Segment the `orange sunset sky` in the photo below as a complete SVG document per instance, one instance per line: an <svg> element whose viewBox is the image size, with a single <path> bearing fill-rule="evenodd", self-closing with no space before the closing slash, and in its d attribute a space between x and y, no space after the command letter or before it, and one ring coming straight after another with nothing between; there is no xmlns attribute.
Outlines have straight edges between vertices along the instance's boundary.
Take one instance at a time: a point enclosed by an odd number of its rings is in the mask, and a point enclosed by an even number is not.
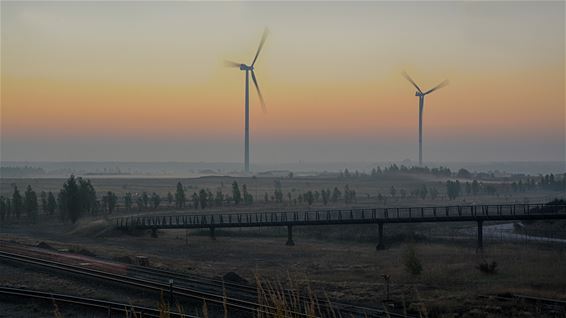
<svg viewBox="0 0 566 318"><path fill-rule="evenodd" d="M327 161L385 161L417 158L418 100L411 85L400 75L405 69L425 90L448 78L451 84L426 97L424 117L424 161L483 161L564 160L565 83L564 2L428 2L48 2L1 2L1 160L62 160L199 161L222 162L243 160L244 72L222 66L224 58L250 64L265 26L271 31L255 70L269 110L263 114L255 90L250 91L252 162Z"/></svg>

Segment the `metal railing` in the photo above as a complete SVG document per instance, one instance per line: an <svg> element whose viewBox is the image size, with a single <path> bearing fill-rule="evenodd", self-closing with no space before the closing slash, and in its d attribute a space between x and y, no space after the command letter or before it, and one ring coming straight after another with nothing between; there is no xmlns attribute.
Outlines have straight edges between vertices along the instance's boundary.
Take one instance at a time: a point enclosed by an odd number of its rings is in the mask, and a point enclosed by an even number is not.
<svg viewBox="0 0 566 318"><path fill-rule="evenodd" d="M297 225L353 224L374 223L385 223L453 221L525 219L566 218L566 206L538 204L502 204L498 205L464 205L428 207L371 208L353 209L321 210L296 211L288 212L264 212L208 214L121 217L116 219L116 227L121 228L199 228L222 227L247 227Z"/></svg>

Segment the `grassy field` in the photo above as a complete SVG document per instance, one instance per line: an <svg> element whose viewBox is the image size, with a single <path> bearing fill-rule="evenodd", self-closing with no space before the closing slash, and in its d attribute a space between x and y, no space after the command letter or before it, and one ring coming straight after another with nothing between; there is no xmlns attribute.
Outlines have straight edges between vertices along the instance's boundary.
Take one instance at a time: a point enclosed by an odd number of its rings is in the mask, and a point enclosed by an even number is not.
<svg viewBox="0 0 566 318"><path fill-rule="evenodd" d="M208 177L184 179L96 178L91 179L98 194L113 190L120 198L126 193L156 192L163 197L169 192L174 193L177 181L183 182L188 197L203 187L215 192L219 187L226 194L230 194L233 180L246 185L256 200L252 206L232 205L202 210L189 208L178 211L165 203L158 210L126 211L120 209L110 216L85 217L76 224L64 224L52 217L33 225L18 223L0 225L0 240L13 240L32 245L42 241L59 248L86 249L104 258L119 259L141 255L148 256L153 266L166 267L213 277L220 277L228 272L235 272L249 281L254 281L256 274L269 280L285 281L289 278L304 288L310 286L340 301L372 306L384 301L385 286L382 275L390 275L392 297L396 306L404 306L416 313L416 307L426 308L431 317L454 317L453 313L460 313L463 317L542 316L535 309L511 304L502 304L478 296L499 293L517 293L535 296L566 299L566 253L563 247L486 241L484 253L477 253L474 239L458 231L475 225L463 223L389 225L385 226L386 251L376 251L377 225L294 227L295 247L285 247L286 229L278 228L217 230L217 240L209 239L207 231L164 230L158 232L158 238L152 238L147 231L130 235L114 231L110 217L132 213L201 213L250 211L378 206L414 206L425 205L547 202L562 193L543 191L515 194L464 196L449 201L445 195L445 179L408 176L392 179L363 179L355 180L322 176L285 178L261 177ZM295 197L304 192L337 187L342 191L347 184L357 192L357 201L347 204L342 200L324 207L320 201L310 206L287 201L287 192ZM65 179L40 179L0 179L0 193L8 196L15 184L23 191L28 184L36 191L58 191ZM408 192L425 184L428 188L435 187L441 192L437 199L389 197L386 202L377 200L378 193L389 196L391 186ZM413 249L423 269L419 275L410 274L404 266L408 249ZM275 180L281 180L284 203L263 202L263 193L273 193ZM497 262L498 273L489 275L476 268L484 260Z"/></svg>
<svg viewBox="0 0 566 318"><path fill-rule="evenodd" d="M526 193L518 193L502 192L498 195L480 195L472 196L463 194L455 200L447 200L445 183L447 179L427 176L409 175L402 175L392 178L387 176L377 179L366 178L350 179L320 176L314 177L295 177L291 178L259 177L208 177L179 179L171 178L92 178L91 181L99 196L108 191L116 193L120 201L126 193L139 194L146 192L150 194L155 192L162 197L162 208L166 206L165 198L170 191L174 195L177 182L181 182L185 189L188 200L193 193L203 189L209 189L214 193L219 189L226 195L231 195L231 183L237 181L240 186L247 185L249 193L253 195L255 203L252 208L259 207L287 207L295 203L288 201L288 193L294 199L306 191L319 191L323 189L332 189L336 186L342 193L346 185L356 192L356 201L348 205L381 205L402 206L413 205L483 203L517 203L549 201L562 193L547 191L534 191ZM0 178L0 196L11 196L14 186L18 187L22 193L29 184L38 193L42 191L50 191L57 193L65 182L64 178ZM424 185L429 189L436 188L439 192L438 197L433 200L429 197L423 200L419 198L407 195L412 191ZM267 192L270 202L275 188L275 181L280 181L283 194L283 203L277 204L273 202L265 204L264 197ZM392 198L390 192L392 185L396 190L396 196ZM344 206L343 199L331 206ZM406 190L407 197L401 197L400 189ZM386 197L385 201L378 201L379 194ZM320 200L313 205L322 206ZM301 205L306 206L306 202Z"/></svg>
<svg viewBox="0 0 566 318"><path fill-rule="evenodd" d="M241 185L246 184L253 196L262 200L265 192L273 192L275 180L281 180L283 191L285 195L289 192L315 190L337 187L342 190L347 183L356 189L360 198L368 194L377 196L377 193L388 194L392 185L401 188L411 188L425 184L441 188L443 179L418 178L414 176L405 176L401 178L373 180L355 180L332 177L295 177L291 178L257 177L227 177L173 178L90 178L95 188L99 191L112 191L122 196L127 192L135 193L148 192L155 192L163 196L170 192L174 193L177 182L181 182L189 193L203 188L207 188L214 192L217 189L221 189L226 193L230 192L232 182L236 181ZM1 178L0 183L0 194L5 195L11 192L14 184L23 190L28 184L37 191L58 191L64 183L65 178Z"/></svg>
<svg viewBox="0 0 566 318"><path fill-rule="evenodd" d="M28 244L35 244L40 240L58 248L86 249L101 257L113 259L146 255L153 266L165 267L212 277L219 277L231 271L250 281L254 281L256 275L269 280L286 282L290 276L294 283L305 288L310 285L317 292L327 292L331 298L367 306L379 304L384 300L385 287L382 275L391 275L391 292L394 302L398 305L405 301L407 308L414 310L420 304L424 305L431 317L452 317L452 312L466 313L476 311L487 315L515 317L529 311L534 315L533 309L495 303L478 296L489 294L515 293L541 297L566 299L566 250L535 245L507 244L487 244L483 253L477 253L473 241L453 242L423 239L392 242L385 251L375 251L375 243L344 240L315 239L299 234L295 237L296 246L290 247L284 245L285 240L276 234L253 236L229 235L225 233L217 233L217 239L213 240L196 232L188 232L188 246L186 239L187 232L183 230L159 231L159 238L153 238L147 233L133 236L111 231L101 231L105 224L82 221L79 225L55 225L7 231L0 235L0 240L13 240ZM423 269L419 275L410 274L406 269L406 253L409 248L413 248ZM485 274L477 269L478 264L484 260L497 262L497 274Z"/></svg>

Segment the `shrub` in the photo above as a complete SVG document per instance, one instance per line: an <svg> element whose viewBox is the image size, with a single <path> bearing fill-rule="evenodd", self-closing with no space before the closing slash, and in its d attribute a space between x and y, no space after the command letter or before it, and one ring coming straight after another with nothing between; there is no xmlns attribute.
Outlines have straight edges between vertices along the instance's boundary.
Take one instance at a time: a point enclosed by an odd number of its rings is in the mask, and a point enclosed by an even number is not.
<svg viewBox="0 0 566 318"><path fill-rule="evenodd" d="M486 260L481 261L476 267L479 270L483 273L488 274L493 274L497 273L497 262L493 261L491 263Z"/></svg>
<svg viewBox="0 0 566 318"><path fill-rule="evenodd" d="M423 268L421 261L419 259L416 254L415 250L413 246L408 246L405 252L403 262L404 262L405 270L410 274L414 275L418 275L422 272Z"/></svg>

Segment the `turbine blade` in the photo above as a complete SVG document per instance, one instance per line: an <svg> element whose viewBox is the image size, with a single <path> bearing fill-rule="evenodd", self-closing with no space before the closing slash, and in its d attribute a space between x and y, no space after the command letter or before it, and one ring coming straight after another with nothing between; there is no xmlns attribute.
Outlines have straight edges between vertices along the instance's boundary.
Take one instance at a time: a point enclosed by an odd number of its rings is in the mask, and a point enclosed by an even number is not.
<svg viewBox="0 0 566 318"><path fill-rule="evenodd" d="M224 66L227 67L237 67L239 68L241 64L242 63L238 63L233 61L228 60L224 60Z"/></svg>
<svg viewBox="0 0 566 318"><path fill-rule="evenodd" d="M425 95L431 93L436 90L446 86L450 83L448 82L450 81L446 80L442 82L433 88L428 91L423 94Z"/></svg>
<svg viewBox="0 0 566 318"><path fill-rule="evenodd" d="M261 38L260 43L258 49L251 65L253 67L262 49L266 39L269 33L269 31L266 27Z"/></svg>
<svg viewBox="0 0 566 318"><path fill-rule="evenodd" d="M418 86L407 73L408 72L403 71L402 73L403 77L404 77L411 83L412 83L415 88L421 93L422 93L421 89Z"/></svg>
<svg viewBox="0 0 566 318"><path fill-rule="evenodd" d="M252 78L254 85L256 88L260 101L262 108L262 109L265 113L267 111L265 103L261 92L255 75L255 72L252 70L251 72Z"/></svg>

